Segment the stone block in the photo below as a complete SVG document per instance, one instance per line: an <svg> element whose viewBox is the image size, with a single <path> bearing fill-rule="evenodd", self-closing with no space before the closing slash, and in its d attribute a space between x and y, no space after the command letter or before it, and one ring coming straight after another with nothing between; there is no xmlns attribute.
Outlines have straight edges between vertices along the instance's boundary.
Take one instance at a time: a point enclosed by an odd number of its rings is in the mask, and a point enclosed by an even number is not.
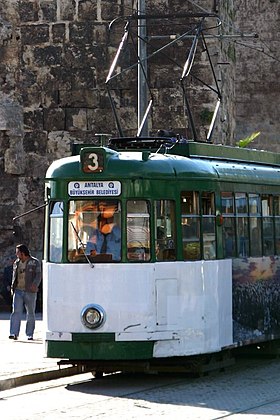
<svg viewBox="0 0 280 420"><path fill-rule="evenodd" d="M92 89L96 89L96 73L94 67L86 66L76 68L70 65L69 68L63 67L58 66L51 69L50 75L53 79L47 82L48 90L50 88L59 90L61 88L64 90Z"/></svg>
<svg viewBox="0 0 280 420"><path fill-rule="evenodd" d="M23 148L26 154L30 152L35 153L42 157L46 156L47 150L47 132L45 131L40 131L38 128L37 130L26 132L25 133L23 141Z"/></svg>
<svg viewBox="0 0 280 420"><path fill-rule="evenodd" d="M57 159L61 158L61 156L65 157L71 155L71 150L73 143L90 144L96 144L96 140L93 133L90 131L82 131L78 129L74 129L70 131L72 132L66 131L53 131L48 134L47 151L47 155L50 163Z"/></svg>
<svg viewBox="0 0 280 420"><path fill-rule="evenodd" d="M51 162L52 160L59 159L61 153L65 156L70 156L71 152L71 141L74 141L71 139L71 135L69 132L65 131L53 131L49 133L48 132L47 147L47 153L49 157Z"/></svg>
<svg viewBox="0 0 280 420"><path fill-rule="evenodd" d="M57 0L40 0L40 7L39 16L42 21L55 22L57 17Z"/></svg>
<svg viewBox="0 0 280 420"><path fill-rule="evenodd" d="M22 86L24 89L32 87L36 82L37 78L37 76L36 72L31 69L25 68L24 68L21 73L21 80Z"/></svg>
<svg viewBox="0 0 280 420"><path fill-rule="evenodd" d="M100 23L95 23L94 27L93 28L94 39L95 45L102 49L104 55L106 49L104 49L104 45L108 45L109 36L108 35L108 26Z"/></svg>
<svg viewBox="0 0 280 420"><path fill-rule="evenodd" d="M74 108L80 107L81 108L95 108L99 107L100 101L100 89L92 89L82 88L84 89L66 90L61 90L59 93L59 105L63 107Z"/></svg>
<svg viewBox="0 0 280 420"><path fill-rule="evenodd" d="M30 111L25 111L23 115L24 127L25 130L42 130L43 128L43 120L44 122L43 115L43 109L41 108L42 109L37 109Z"/></svg>
<svg viewBox="0 0 280 420"><path fill-rule="evenodd" d="M93 2L89 0L80 0L78 4L78 19L82 21L93 20L97 20L97 2Z"/></svg>
<svg viewBox="0 0 280 420"><path fill-rule="evenodd" d="M16 67L13 67L12 65L8 67L0 65L0 89L2 93L2 94L6 94L9 95L11 91L14 91L17 87L18 80L18 76ZM0 51L0 60L2 59L1 54L1 48Z"/></svg>
<svg viewBox="0 0 280 420"><path fill-rule="evenodd" d="M53 131L64 130L65 128L65 110L61 108L50 108L48 109L44 109L43 113L44 117L44 130L49 131Z"/></svg>
<svg viewBox="0 0 280 420"><path fill-rule="evenodd" d="M121 11L121 6L117 0L113 0L109 2L103 2L101 5L101 16L102 20L112 20L112 16L120 16L122 12Z"/></svg>
<svg viewBox="0 0 280 420"><path fill-rule="evenodd" d="M4 204L10 204L11 200L15 198L17 194L18 190L18 183L16 178L14 177L12 178L6 175L1 176L0 192L1 198L1 203ZM1 217L2 219L3 215L1 212Z"/></svg>
<svg viewBox="0 0 280 420"><path fill-rule="evenodd" d="M64 46L64 65L72 69L83 69L87 67L94 67L101 54L98 54L98 48L92 45L79 45L72 43L70 43Z"/></svg>
<svg viewBox="0 0 280 420"><path fill-rule="evenodd" d="M96 88L96 84L95 71L94 69L89 67L90 68L87 68L79 69L79 71L73 73L72 84L72 88L73 90L82 89L92 89Z"/></svg>
<svg viewBox="0 0 280 420"><path fill-rule="evenodd" d="M111 109L111 104L109 100L108 94L106 90L99 89L100 97L100 102L99 107L102 111L102 113L104 109L109 110Z"/></svg>
<svg viewBox="0 0 280 420"><path fill-rule="evenodd" d="M38 3L36 2L30 2L30 0L20 0L18 3L18 11L21 23L22 22L34 22L38 21L39 17L38 14L39 10Z"/></svg>
<svg viewBox="0 0 280 420"><path fill-rule="evenodd" d="M37 84L35 84L31 87L27 88L23 91L21 101L22 99L22 105L25 107L38 107L41 105L42 101L42 92L40 88Z"/></svg>
<svg viewBox="0 0 280 420"><path fill-rule="evenodd" d="M60 18L60 20L70 21L74 20L76 7L76 1L74 0L60 0L58 4L58 11Z"/></svg>
<svg viewBox="0 0 280 420"><path fill-rule="evenodd" d="M0 105L0 130L6 130L7 132L19 137L22 135L23 129L23 111L21 106L17 102L13 101L8 98L2 98Z"/></svg>
<svg viewBox="0 0 280 420"><path fill-rule="evenodd" d="M65 128L70 131L80 129L78 130L86 131L88 126L87 119L87 110L82 108L78 109L72 108L67 108L66 111L66 121Z"/></svg>
<svg viewBox="0 0 280 420"><path fill-rule="evenodd" d="M11 39L12 37L12 24L4 20L0 17L0 44L1 44L5 45L7 41Z"/></svg>
<svg viewBox="0 0 280 420"><path fill-rule="evenodd" d="M59 95L59 91L57 89L56 91L54 86L54 89L55 90L50 90L44 89L44 93L42 96L42 106L45 108L52 108L56 107L61 106ZM45 85L49 87L47 88L51 88L52 86L52 84L48 84L47 80Z"/></svg>
<svg viewBox="0 0 280 420"><path fill-rule="evenodd" d="M112 133L115 129L115 122L111 110L104 110L101 113L99 109L89 109L87 112L87 118L88 130L94 134L97 133L103 133L112 134ZM129 120L135 120L135 116L131 117L130 112L127 116L128 121ZM125 130L127 127L124 125Z"/></svg>
<svg viewBox="0 0 280 420"><path fill-rule="evenodd" d="M75 69L72 70L71 65L69 67L63 66L61 66L53 67L49 69L49 73L51 80L47 81L48 89L50 89L50 85L54 90L56 88L58 91L62 86L62 89L69 90L71 90L72 86L72 83L73 73L75 73Z"/></svg>
<svg viewBox="0 0 280 420"><path fill-rule="evenodd" d="M69 24L69 38L70 42L71 42L78 45L80 44L84 46L86 44L91 44L93 41L93 23L92 23L88 21L84 22L80 22L74 21Z"/></svg>
<svg viewBox="0 0 280 420"><path fill-rule="evenodd" d="M57 23L53 25L52 26L52 34L53 42L56 43L61 43L65 42L66 37L65 30L65 23Z"/></svg>
<svg viewBox="0 0 280 420"><path fill-rule="evenodd" d="M49 41L49 25L47 24L37 24L35 25L25 25L21 27L21 41L23 45L37 45L43 43L45 43Z"/></svg>
<svg viewBox="0 0 280 420"><path fill-rule="evenodd" d="M7 174L16 175L23 175L25 174L26 164L25 158L21 144L20 143L18 147L11 147L5 151L4 158L4 169Z"/></svg>
<svg viewBox="0 0 280 420"><path fill-rule="evenodd" d="M48 160L46 155L40 155L34 152L28 152L28 174L32 174L32 180L41 180L40 185L37 186L41 188L34 189L34 188L30 189L29 200L29 204L31 202L33 194L34 200L34 207L38 206L44 202L42 193L43 187L43 182L47 169L49 165ZM42 197L39 202L38 193L40 191Z"/></svg>
<svg viewBox="0 0 280 420"><path fill-rule="evenodd" d="M62 50L61 46L57 46L49 45L51 46L41 47L36 47L34 50L34 64L37 66L54 66L61 65L62 61Z"/></svg>
<svg viewBox="0 0 280 420"><path fill-rule="evenodd" d="M6 198L5 202L1 202L0 207L0 212L1 216L0 225L1 233L0 246L3 250L3 246L9 237L12 241L14 239L13 236L13 229L12 218L16 216L17 215L16 211L17 207L12 205L13 201L17 195L17 188L13 189L11 193L10 187L5 190L10 192L9 197ZM4 189L0 187L0 194L2 195ZM3 221L7 220L7 222L6 223Z"/></svg>
<svg viewBox="0 0 280 420"><path fill-rule="evenodd" d="M5 151L9 146L9 138L6 132L7 131L0 131L0 156L3 156Z"/></svg>

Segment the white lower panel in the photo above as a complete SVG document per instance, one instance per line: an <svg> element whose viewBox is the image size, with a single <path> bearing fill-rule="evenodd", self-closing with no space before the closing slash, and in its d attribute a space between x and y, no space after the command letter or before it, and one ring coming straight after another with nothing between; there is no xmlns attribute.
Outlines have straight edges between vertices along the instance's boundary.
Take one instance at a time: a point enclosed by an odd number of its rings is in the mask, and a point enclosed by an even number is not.
<svg viewBox="0 0 280 420"><path fill-rule="evenodd" d="M232 271L231 260L221 260L217 261L202 261L183 263L176 263L170 273L162 265L156 267L156 282L160 284L160 293L164 293L164 282L166 278L167 290L171 290L169 278L177 278L177 285L176 296L174 296L175 288L173 283L171 296L165 296L166 301L167 319L172 320L173 327L177 334L177 340L156 341L154 348L154 357L167 357L200 354L220 351L225 346L231 345L233 341L232 320ZM162 306L163 298L158 299L158 304ZM171 305L170 302L176 302L176 305ZM169 323L166 328L171 328ZM160 308L160 314L164 309Z"/></svg>
<svg viewBox="0 0 280 420"><path fill-rule="evenodd" d="M155 341L154 350L154 357L167 357L215 352L233 343L232 330L232 269L231 260L216 260L214 261L177 262L166 262L150 264L97 264L92 268L86 264L44 264L44 317L46 321L47 339L53 340L70 341L73 333L115 333L116 341ZM91 331L81 323L81 310L90 303L101 305L105 313L105 321L99 329Z"/></svg>

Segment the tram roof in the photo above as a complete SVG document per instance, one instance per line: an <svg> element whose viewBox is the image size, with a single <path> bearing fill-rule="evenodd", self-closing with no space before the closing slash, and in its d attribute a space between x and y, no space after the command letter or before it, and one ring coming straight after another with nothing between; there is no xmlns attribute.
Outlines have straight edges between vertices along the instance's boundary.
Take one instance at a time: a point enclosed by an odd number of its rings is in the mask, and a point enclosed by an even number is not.
<svg viewBox="0 0 280 420"><path fill-rule="evenodd" d="M116 151L137 151L147 151L159 153L166 153L174 155L178 155L188 157L196 157L208 159L217 159L227 161L233 161L264 164L274 166L280 166L280 154L278 153L262 150L221 145L222 144L214 144L207 142L189 141L185 139L178 139L171 137L122 137L120 138L111 138L109 141L108 147ZM95 146L92 144L85 145L81 144L74 144L72 148L72 154L75 155L80 153L81 148Z"/></svg>
<svg viewBox="0 0 280 420"><path fill-rule="evenodd" d="M149 150L156 151L161 153L166 152L170 154L178 155L188 157L196 157L208 159L213 158L221 160L245 162L266 164L274 166L280 166L280 154L268 151L222 145L220 144L214 144L206 142L188 141L184 139L179 139L163 137L146 137L142 138L128 137L123 138L111 138L108 145L115 150Z"/></svg>
<svg viewBox="0 0 280 420"><path fill-rule="evenodd" d="M100 150L104 151L106 172L94 173L97 180L114 176L120 178L133 178L137 177L154 179L158 178L162 179L171 177L184 178L185 176L200 179L217 179L236 182L266 182L274 185L279 184L280 172L280 154L264 151L204 143L190 142L175 142L165 138L123 138L110 140L109 147L101 147L80 144L75 146L75 156L61 159L53 163L47 172L46 179L82 179L92 179L92 173L82 173L80 157L85 150L95 151Z"/></svg>

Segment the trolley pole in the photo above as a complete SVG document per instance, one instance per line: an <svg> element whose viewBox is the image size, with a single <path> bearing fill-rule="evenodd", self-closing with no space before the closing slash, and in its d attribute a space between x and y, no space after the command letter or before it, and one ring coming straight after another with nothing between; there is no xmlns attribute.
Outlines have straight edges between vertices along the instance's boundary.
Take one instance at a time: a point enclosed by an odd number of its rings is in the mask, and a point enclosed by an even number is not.
<svg viewBox="0 0 280 420"><path fill-rule="evenodd" d="M147 34L146 33L146 19L140 18L138 21L138 55L139 59L138 66L138 130L140 126L146 111L147 105L147 84L146 80L147 70L147 61L146 59L147 55L146 42L145 42ZM138 9L137 14L144 16L146 11L145 4L145 0L138 0ZM142 137L148 136L148 123L146 119L141 134Z"/></svg>

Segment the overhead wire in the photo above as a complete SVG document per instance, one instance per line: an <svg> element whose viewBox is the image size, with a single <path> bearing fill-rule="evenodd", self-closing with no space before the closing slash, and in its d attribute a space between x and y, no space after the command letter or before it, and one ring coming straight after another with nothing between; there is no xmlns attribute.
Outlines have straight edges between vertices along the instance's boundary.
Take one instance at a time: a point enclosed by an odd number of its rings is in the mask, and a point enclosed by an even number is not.
<svg viewBox="0 0 280 420"><path fill-rule="evenodd" d="M261 53L266 56L267 56L275 61L280 62L280 59L279 59L273 55L268 53L264 50L264 48L259 47L248 44L235 40L231 40L231 42L233 42L238 45L245 47L249 49L251 49ZM263 42L262 40L259 41Z"/></svg>

